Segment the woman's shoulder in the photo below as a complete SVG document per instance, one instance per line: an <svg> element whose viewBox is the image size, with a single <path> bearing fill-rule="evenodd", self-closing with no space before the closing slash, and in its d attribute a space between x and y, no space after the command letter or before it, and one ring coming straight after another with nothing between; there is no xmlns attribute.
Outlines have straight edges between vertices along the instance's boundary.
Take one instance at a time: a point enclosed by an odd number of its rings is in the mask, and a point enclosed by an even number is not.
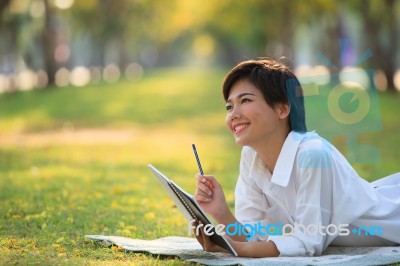
<svg viewBox="0 0 400 266"><path fill-rule="evenodd" d="M325 167L331 165L332 161L339 158L343 159L343 158L339 151L328 141L319 135L315 132L307 132L303 137L300 142L298 148L297 154L297 158L302 166L304 164L317 163L320 168L322 163Z"/></svg>
<svg viewBox="0 0 400 266"><path fill-rule="evenodd" d="M299 151L316 150L326 151L330 151L334 148L332 144L329 141L322 137L314 131L310 131L312 132L298 133L294 133L296 134L295 138L298 138L300 141L298 148Z"/></svg>

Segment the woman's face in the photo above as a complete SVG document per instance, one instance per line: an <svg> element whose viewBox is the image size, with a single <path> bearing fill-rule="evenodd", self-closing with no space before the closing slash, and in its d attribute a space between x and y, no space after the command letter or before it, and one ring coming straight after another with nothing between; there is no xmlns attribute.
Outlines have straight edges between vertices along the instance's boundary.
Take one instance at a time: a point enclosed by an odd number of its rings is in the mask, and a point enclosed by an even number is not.
<svg viewBox="0 0 400 266"><path fill-rule="evenodd" d="M229 130L233 133L237 145L255 147L263 143L274 135L283 125L282 111L281 104L279 104L274 108L270 107L265 100L260 90L255 87L252 83L245 79L242 79L235 82L230 91L228 99L226 103L227 111L226 123Z"/></svg>

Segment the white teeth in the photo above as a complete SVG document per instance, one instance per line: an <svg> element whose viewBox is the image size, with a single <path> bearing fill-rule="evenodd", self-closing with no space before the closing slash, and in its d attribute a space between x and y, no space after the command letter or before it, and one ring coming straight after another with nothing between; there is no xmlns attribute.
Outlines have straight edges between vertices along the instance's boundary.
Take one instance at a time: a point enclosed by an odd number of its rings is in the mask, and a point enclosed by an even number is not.
<svg viewBox="0 0 400 266"><path fill-rule="evenodd" d="M234 131L237 132L247 127L249 125L247 124L242 124L238 125L234 127Z"/></svg>

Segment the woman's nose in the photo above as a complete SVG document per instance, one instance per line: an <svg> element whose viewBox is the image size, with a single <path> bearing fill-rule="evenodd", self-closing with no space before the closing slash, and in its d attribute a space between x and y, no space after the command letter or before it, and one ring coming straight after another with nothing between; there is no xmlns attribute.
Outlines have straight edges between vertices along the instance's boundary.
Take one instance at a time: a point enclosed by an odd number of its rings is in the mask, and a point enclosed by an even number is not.
<svg viewBox="0 0 400 266"><path fill-rule="evenodd" d="M241 112L239 107L233 107L233 108L230 114L230 119L233 120L240 117Z"/></svg>

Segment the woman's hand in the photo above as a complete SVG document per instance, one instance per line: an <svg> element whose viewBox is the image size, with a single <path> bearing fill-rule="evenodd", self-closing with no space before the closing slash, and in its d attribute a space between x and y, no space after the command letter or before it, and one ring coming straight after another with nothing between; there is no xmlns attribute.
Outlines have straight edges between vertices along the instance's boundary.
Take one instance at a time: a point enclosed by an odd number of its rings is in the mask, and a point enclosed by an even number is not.
<svg viewBox="0 0 400 266"><path fill-rule="evenodd" d="M198 242L202 245L203 249L204 250L208 252L223 252L227 253L229 252L225 249L217 245L212 242L209 236L204 233L204 228L203 226L199 228L199 230L194 229L194 233ZM194 222L193 225L196 229L199 224L196 222ZM198 231L198 235L197 233Z"/></svg>
<svg viewBox="0 0 400 266"><path fill-rule="evenodd" d="M211 176L196 174L195 176L197 180L195 195L196 200L203 209L218 221L222 221L220 217L227 217L231 213L227 205L225 197L221 186L213 176Z"/></svg>
<svg viewBox="0 0 400 266"><path fill-rule="evenodd" d="M225 235L225 238L240 257L252 257L256 258L269 257L276 257L280 255L280 253L276 246L274 242L270 241L264 242L244 242L236 241ZM219 246L212 242L209 236L204 233L204 228L202 225L198 230L198 222L193 222L193 226L195 227L194 232L196 238L206 252L222 252L229 253L227 250Z"/></svg>

